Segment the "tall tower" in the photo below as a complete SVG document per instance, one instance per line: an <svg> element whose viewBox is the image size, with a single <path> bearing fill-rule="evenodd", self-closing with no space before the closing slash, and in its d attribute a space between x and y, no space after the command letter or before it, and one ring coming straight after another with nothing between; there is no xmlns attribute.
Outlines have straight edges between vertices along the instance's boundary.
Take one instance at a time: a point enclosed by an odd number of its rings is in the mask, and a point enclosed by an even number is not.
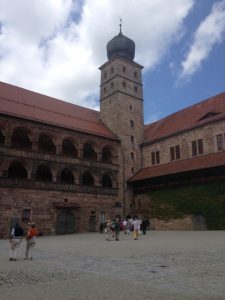
<svg viewBox="0 0 225 300"><path fill-rule="evenodd" d="M126 181L138 171L141 167L141 152L140 145L143 141L143 101L142 78L141 72L143 67L133 61L135 53L135 42L123 35L120 26L120 33L107 43L107 53L108 61L100 67L101 73L100 98L100 113L101 119L121 141L121 147L119 155L120 167L120 176L119 180L120 188L126 201L123 199L125 214L129 209L129 196L127 190Z"/></svg>

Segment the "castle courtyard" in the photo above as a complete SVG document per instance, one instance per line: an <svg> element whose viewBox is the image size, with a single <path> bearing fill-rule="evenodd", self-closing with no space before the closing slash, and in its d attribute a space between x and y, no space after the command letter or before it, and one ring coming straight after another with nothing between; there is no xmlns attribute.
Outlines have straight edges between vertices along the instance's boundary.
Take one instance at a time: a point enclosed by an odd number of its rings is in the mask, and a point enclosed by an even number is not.
<svg viewBox="0 0 225 300"><path fill-rule="evenodd" d="M82 300L115 300L140 300L145 299L162 300L183 299L206 300L225 299L225 231L148 231L145 236L141 235L139 240L132 240L132 236L125 235L122 231L120 235L120 241L106 241L106 234L90 233L55 236L44 236L38 238L35 250L35 257L34 261L24 260L25 240L22 241L17 261L9 261L9 241L5 239L0 240L0 282L1 300L12 300L16 299L31 300L43 300L47 299L62 300Z"/></svg>

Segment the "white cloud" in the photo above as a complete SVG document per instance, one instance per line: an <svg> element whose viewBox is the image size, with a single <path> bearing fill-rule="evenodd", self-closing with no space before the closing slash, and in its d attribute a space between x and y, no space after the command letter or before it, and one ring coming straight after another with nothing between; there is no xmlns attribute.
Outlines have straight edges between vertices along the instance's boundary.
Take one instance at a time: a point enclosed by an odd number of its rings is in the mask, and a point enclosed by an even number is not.
<svg viewBox="0 0 225 300"><path fill-rule="evenodd" d="M0 22L1 26L0 37L0 80L17 85L55 97L82 105L96 108L98 104L100 73L98 67L106 61L106 43L118 33L119 16L123 19L123 33L134 40L136 44L136 56L134 60L148 68L153 68L165 54L168 49L176 40L183 28L183 22L193 5L194 0L166 0L169 5L163 0L108 0L88 0L84 1L62 0L0 0Z"/></svg>
<svg viewBox="0 0 225 300"><path fill-rule="evenodd" d="M225 0L219 1L213 5L211 12L199 26L194 36L194 41L185 59L182 63L182 70L180 78L188 78L196 72L200 68L202 63L209 55L214 45L222 42L224 38L225 28Z"/></svg>

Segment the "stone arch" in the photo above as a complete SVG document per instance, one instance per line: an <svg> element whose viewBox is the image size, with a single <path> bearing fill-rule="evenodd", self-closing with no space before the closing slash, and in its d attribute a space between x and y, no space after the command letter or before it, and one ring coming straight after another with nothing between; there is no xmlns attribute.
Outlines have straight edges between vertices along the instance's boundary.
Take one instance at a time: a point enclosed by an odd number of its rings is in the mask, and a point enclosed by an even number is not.
<svg viewBox="0 0 225 300"><path fill-rule="evenodd" d="M112 163L113 161L113 152L114 152L112 147L109 145L105 145L102 149L102 161L106 163Z"/></svg>
<svg viewBox="0 0 225 300"><path fill-rule="evenodd" d="M44 152L54 154L56 154L56 147L51 136L47 134L43 133L42 132L39 136L38 145L38 149L40 152Z"/></svg>
<svg viewBox="0 0 225 300"><path fill-rule="evenodd" d="M39 181L45 181L52 182L52 173L48 166L44 165L46 164L42 164L38 166L36 173L36 179Z"/></svg>
<svg viewBox="0 0 225 300"><path fill-rule="evenodd" d="M85 142L83 145L83 158L91 160L97 161L97 156L96 145L92 142Z"/></svg>
<svg viewBox="0 0 225 300"><path fill-rule="evenodd" d="M89 171L85 171L82 176L82 185L89 186L93 186L95 185L95 181L94 177Z"/></svg>
<svg viewBox="0 0 225 300"><path fill-rule="evenodd" d="M8 172L8 176L9 178L22 179L27 179L27 171L25 167L22 162L18 161L14 161L9 165Z"/></svg>
<svg viewBox="0 0 225 300"><path fill-rule="evenodd" d="M68 138L64 138L62 142L62 154L66 156L73 157L77 158L78 156L78 151L72 140Z"/></svg>
<svg viewBox="0 0 225 300"><path fill-rule="evenodd" d="M113 182L112 178L108 173L104 173L102 176L102 178L101 183L103 188L112 188L113 186Z"/></svg>
<svg viewBox="0 0 225 300"><path fill-rule="evenodd" d="M74 175L71 169L70 169L66 167L64 168L63 169L60 174L60 182L63 183L70 184L74 184L74 179L75 181Z"/></svg>
<svg viewBox="0 0 225 300"><path fill-rule="evenodd" d="M15 129L14 127L13 133L11 139L11 146L14 148L24 149L31 150L32 148L32 143L29 136L29 132L27 128L21 127L16 127Z"/></svg>

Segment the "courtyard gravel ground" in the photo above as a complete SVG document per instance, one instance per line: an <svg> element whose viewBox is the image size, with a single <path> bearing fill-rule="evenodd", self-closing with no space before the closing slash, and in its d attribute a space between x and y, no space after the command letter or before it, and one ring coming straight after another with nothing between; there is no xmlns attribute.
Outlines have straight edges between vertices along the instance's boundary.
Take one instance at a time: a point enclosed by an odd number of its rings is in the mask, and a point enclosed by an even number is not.
<svg viewBox="0 0 225 300"><path fill-rule="evenodd" d="M38 237L35 252L35 261L24 261L25 241L22 242L18 260L14 262L9 262L9 240L0 240L0 300L7 300L34 300L41 300L50 299L59 300L63 299L67 300L104 300L124 299L135 300L150 299L159 300L187 300L221 300L225 299L225 231L148 231L146 236L141 235L139 240L135 241L131 237L121 232L119 241L106 241L106 236L98 233L89 233L59 236Z"/></svg>

